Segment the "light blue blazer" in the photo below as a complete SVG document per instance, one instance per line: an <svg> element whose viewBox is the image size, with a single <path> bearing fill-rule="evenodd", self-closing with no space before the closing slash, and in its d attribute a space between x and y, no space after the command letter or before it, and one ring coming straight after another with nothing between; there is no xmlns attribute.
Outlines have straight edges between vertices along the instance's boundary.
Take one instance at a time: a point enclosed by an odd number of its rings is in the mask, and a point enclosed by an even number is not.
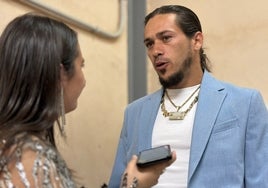
<svg viewBox="0 0 268 188"><path fill-rule="evenodd" d="M204 72L199 97L194 123L191 146L188 179L188 188L268 188L268 112L261 95L258 91L250 89L236 87L230 84L219 81L212 77L208 72ZM128 162L133 154L137 154L142 150L150 148L152 139L152 131L160 103L161 97L163 90L161 89L154 93L146 96L135 101L128 106L125 111L124 122L113 169L109 184L109 188L118 188L121 180L121 176L125 169Z"/></svg>

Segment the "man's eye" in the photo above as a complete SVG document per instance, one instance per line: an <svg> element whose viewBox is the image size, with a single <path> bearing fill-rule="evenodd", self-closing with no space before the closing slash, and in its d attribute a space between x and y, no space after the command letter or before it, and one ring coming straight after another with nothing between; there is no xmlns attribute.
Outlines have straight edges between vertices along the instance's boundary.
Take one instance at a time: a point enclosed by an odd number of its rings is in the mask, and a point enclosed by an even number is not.
<svg viewBox="0 0 268 188"><path fill-rule="evenodd" d="M148 48L152 47L153 43L152 42L148 42L144 45Z"/></svg>
<svg viewBox="0 0 268 188"><path fill-rule="evenodd" d="M162 39L164 42L168 42L170 40L171 36L163 36Z"/></svg>

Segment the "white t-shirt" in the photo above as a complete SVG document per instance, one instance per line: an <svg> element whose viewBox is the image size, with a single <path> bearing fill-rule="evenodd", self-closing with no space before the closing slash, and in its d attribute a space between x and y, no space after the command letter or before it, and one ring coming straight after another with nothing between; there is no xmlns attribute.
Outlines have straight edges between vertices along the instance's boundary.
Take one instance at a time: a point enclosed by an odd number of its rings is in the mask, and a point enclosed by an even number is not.
<svg viewBox="0 0 268 188"><path fill-rule="evenodd" d="M183 120L171 120L170 121L168 117L164 117L160 107L156 118L152 136L152 146L155 147L168 144L171 146L171 150L176 152L177 158L175 162L170 166L166 170L160 177L158 183L154 188L187 188L188 167L189 163L190 150L192 134L192 131L194 120L197 103L195 103L191 110L187 114ZM168 89L167 92L174 104L179 105L183 104L200 85L190 87L181 89ZM164 96L166 110L169 112L173 112L177 110L171 103L165 94L165 98ZM197 96L199 91L197 91L190 99L179 111L185 111L193 101L196 95Z"/></svg>

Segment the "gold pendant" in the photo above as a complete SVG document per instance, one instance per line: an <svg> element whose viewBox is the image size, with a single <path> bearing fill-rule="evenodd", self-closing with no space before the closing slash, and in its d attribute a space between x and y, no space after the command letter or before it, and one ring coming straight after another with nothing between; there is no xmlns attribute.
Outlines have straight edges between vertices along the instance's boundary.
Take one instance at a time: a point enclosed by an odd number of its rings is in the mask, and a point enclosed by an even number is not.
<svg viewBox="0 0 268 188"><path fill-rule="evenodd" d="M185 118L186 114L185 112L170 112L169 115L169 120L183 120Z"/></svg>

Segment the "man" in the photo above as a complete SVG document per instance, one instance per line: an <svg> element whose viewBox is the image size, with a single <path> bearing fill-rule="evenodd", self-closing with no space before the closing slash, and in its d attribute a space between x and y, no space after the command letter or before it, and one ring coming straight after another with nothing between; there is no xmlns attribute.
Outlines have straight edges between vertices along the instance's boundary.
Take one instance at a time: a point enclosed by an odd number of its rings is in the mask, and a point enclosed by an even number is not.
<svg viewBox="0 0 268 188"><path fill-rule="evenodd" d="M109 187L114 188L118 187L123 170L133 154L138 154L141 150L166 144L170 145L172 149L176 151L177 159L165 172L160 178L156 187L166 188L171 187L186 188L245 188L268 187L268 113L260 93L255 90L237 87L230 84L219 81L212 77L203 48L203 36L200 21L193 11L183 6L172 5L158 8L148 15L145 19L144 42L147 48L147 52L162 85L161 89L132 103L126 108L123 127L120 138L116 157L110 181Z"/></svg>

